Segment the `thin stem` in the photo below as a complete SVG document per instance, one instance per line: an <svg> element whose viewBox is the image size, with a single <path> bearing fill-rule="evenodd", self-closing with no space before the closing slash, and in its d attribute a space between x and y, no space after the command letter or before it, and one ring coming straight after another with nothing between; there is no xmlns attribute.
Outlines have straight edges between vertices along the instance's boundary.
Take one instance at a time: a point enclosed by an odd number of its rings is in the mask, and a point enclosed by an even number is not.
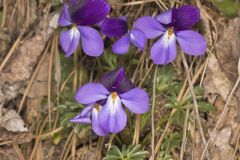
<svg viewBox="0 0 240 160"><path fill-rule="evenodd" d="M194 111L196 115L196 118L200 133L202 141L205 147L207 144L206 139L204 133L201 122L200 117L199 111L198 108L198 104L196 98L196 97L193 86L189 73L189 69L184 53L181 54L182 56L184 67L187 72L187 78L189 85L190 92L192 96L194 105ZM207 159L210 160L209 154L207 150Z"/></svg>
<svg viewBox="0 0 240 160"><path fill-rule="evenodd" d="M157 65L154 73L153 86L153 98L152 103L151 118L151 128L152 134L151 143L152 159L153 160L155 159L155 151L154 153L155 145L155 131L154 120L154 116L156 101L156 87L157 77L158 67Z"/></svg>
<svg viewBox="0 0 240 160"><path fill-rule="evenodd" d="M231 91L226 103L222 112L217 122L215 127L212 132L212 133L215 133L221 121L225 116L226 112L227 114L228 106L235 91L240 81L240 76L238 76L238 80L237 78L235 85L234 83L234 86ZM212 141L213 135L214 134L212 134L208 140L206 145L204 149L200 160L204 160L203 159L205 155L205 151L206 152L210 142L211 139Z"/></svg>

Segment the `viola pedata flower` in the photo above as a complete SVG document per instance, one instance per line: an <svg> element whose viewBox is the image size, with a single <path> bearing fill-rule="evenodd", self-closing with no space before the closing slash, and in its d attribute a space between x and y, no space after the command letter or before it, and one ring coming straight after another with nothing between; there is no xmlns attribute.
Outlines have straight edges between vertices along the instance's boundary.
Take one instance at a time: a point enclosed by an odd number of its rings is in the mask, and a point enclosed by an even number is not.
<svg viewBox="0 0 240 160"><path fill-rule="evenodd" d="M140 29L145 33L146 37L152 39L157 37L161 38L152 46L151 51L151 57L155 64L167 64L173 61L176 57L177 52L176 47L176 41L178 41L180 47L185 53L196 56L201 55L206 51L206 47L207 43L204 37L198 33L190 30L190 28L198 22L200 18L200 14L199 9L190 5L186 5L181 7L171 9L159 15L154 18L149 16L142 17L137 20L134 27Z"/></svg>
<svg viewBox="0 0 240 160"><path fill-rule="evenodd" d="M72 122L83 123L92 123L92 127L94 132L100 136L104 136L110 133L117 133L121 131L125 128L127 121L127 116L125 112L124 107L128 108L132 112L138 114L143 114L149 110L149 97L147 93L143 90L135 87L131 82L126 76L123 68L120 68L107 73L103 77L100 83L88 83L81 87L78 91L76 95L76 99L78 102L87 106L80 114L71 120Z"/></svg>
<svg viewBox="0 0 240 160"><path fill-rule="evenodd" d="M61 32L60 37L60 43L62 48L66 54L66 56L70 56L77 49L80 39L81 39L82 48L87 55L92 56L99 56L102 54L104 46L103 41L98 31L91 27L90 26L98 23L103 20L110 11L110 6L106 0L71 0L69 6L68 4L64 4L63 10L61 14L58 21L60 26L72 26L70 30L65 31Z"/></svg>
<svg viewBox="0 0 240 160"><path fill-rule="evenodd" d="M134 28L130 30L128 30L128 26L127 19L126 17L121 17L119 18L108 18L106 19L100 24L101 30L102 33L111 38L111 37L115 37L119 38L120 36L120 39L116 41L114 45L112 47L113 52L117 54L123 54L127 53L129 49L130 43L132 43L137 47L142 50L144 49L146 42L146 37L144 33L140 29Z"/></svg>

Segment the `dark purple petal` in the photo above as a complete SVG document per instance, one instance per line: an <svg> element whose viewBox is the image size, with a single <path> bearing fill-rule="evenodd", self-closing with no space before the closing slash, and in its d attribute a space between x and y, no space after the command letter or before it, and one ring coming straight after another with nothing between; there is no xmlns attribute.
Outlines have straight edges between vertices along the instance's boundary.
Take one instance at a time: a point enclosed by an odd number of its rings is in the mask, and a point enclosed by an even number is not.
<svg viewBox="0 0 240 160"><path fill-rule="evenodd" d="M167 32L152 46L151 51L151 57L153 60L155 64L160 64L164 65L169 63L173 61L176 57L176 52L177 54L176 47L176 38L174 34L172 34L169 38L168 32Z"/></svg>
<svg viewBox="0 0 240 160"><path fill-rule="evenodd" d="M174 28L177 30L184 30L189 29L199 21L200 17L200 12L198 8L190 5L187 5L180 7L176 9L176 11L173 16Z"/></svg>
<svg viewBox="0 0 240 160"><path fill-rule="evenodd" d="M97 108L93 108L92 115L92 128L95 133L100 136L104 136L108 135L108 133L105 129L100 126L99 115L100 110L101 112L102 106L98 106Z"/></svg>
<svg viewBox="0 0 240 160"><path fill-rule="evenodd" d="M58 21L58 22L60 26L67 26L72 24L71 21L68 9L68 5L66 4L64 4L63 10L60 15Z"/></svg>
<svg viewBox="0 0 240 160"><path fill-rule="evenodd" d="M136 29L134 29L130 31L130 38L132 43L137 47L142 50L143 50L146 44L146 37L144 33L145 32L140 31L142 30Z"/></svg>
<svg viewBox="0 0 240 160"><path fill-rule="evenodd" d="M81 34L82 47L84 51L87 55L95 57L100 56L103 52L104 44L102 39L100 35L97 30L93 29L94 28L88 27L78 26L78 28Z"/></svg>
<svg viewBox="0 0 240 160"><path fill-rule="evenodd" d="M76 95L75 98L79 103L84 104L92 104L100 100L106 99L109 92L101 83L87 83L78 90Z"/></svg>
<svg viewBox="0 0 240 160"><path fill-rule="evenodd" d="M60 43L63 50L66 54L66 56L69 56L73 54L77 49L79 43L80 37L80 33L76 27L74 27L71 29L66 31L62 31L60 34Z"/></svg>
<svg viewBox="0 0 240 160"><path fill-rule="evenodd" d="M82 6L81 4L78 9L73 13L72 20L77 24L82 26L93 25L100 22L101 21L107 16L110 11L110 6L106 0L85 0L85 2Z"/></svg>
<svg viewBox="0 0 240 160"><path fill-rule="evenodd" d="M169 10L162 13L157 16L156 17L157 20L161 23L166 25L171 23L172 21L172 9Z"/></svg>
<svg viewBox="0 0 240 160"><path fill-rule="evenodd" d="M105 35L111 38L112 37L121 37L123 35L127 33L128 29L128 25L126 21L121 18L108 18L106 19L102 22L100 26L101 28L101 32Z"/></svg>
<svg viewBox="0 0 240 160"><path fill-rule="evenodd" d="M120 94L120 97L122 102L125 106L126 107L132 112L136 114L141 114L145 113L149 111L149 97L147 93L143 90L138 88L135 88L123 94Z"/></svg>
<svg viewBox="0 0 240 160"><path fill-rule="evenodd" d="M130 40L130 35L129 33L123 36L112 45L112 51L117 54L121 54L120 55L124 54L128 52L131 41Z"/></svg>
<svg viewBox="0 0 240 160"><path fill-rule="evenodd" d="M186 30L184 31L180 31L176 33L176 36L179 44L181 48L184 52L188 54L197 56L200 55L204 54L206 50L207 43L204 37L198 33L190 30Z"/></svg>
<svg viewBox="0 0 240 160"><path fill-rule="evenodd" d="M101 82L109 91L114 92L123 93L128 91L134 88L136 88L135 87L128 77L127 77L123 68L121 67L122 68L118 68L112 71L108 72L102 77Z"/></svg>
<svg viewBox="0 0 240 160"><path fill-rule="evenodd" d="M154 18L149 16L144 16L146 17L142 17L136 20L136 22L134 24L134 28L140 29L141 30L145 33L146 37L152 39L157 37L163 34L164 30L165 30L163 26L155 19Z"/></svg>
<svg viewBox="0 0 240 160"><path fill-rule="evenodd" d="M119 97L113 93L114 94L110 95L105 105L102 109L99 114L99 121L101 126L107 131L113 133L117 133L121 131L125 128L127 121L127 116L121 104L121 101Z"/></svg>

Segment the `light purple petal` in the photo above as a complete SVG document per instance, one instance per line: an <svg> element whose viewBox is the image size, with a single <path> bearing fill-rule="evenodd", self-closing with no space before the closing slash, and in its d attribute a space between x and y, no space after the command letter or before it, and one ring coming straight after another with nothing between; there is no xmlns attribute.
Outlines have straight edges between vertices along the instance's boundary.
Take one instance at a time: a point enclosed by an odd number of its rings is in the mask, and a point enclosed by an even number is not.
<svg viewBox="0 0 240 160"><path fill-rule="evenodd" d="M108 90L112 92L116 92L121 93L126 92L134 88L136 88L127 76L125 72L123 67L121 67L109 72L105 73L101 80L101 82Z"/></svg>
<svg viewBox="0 0 240 160"><path fill-rule="evenodd" d="M78 118L75 117L71 119L70 122L76 123L87 124L91 124L91 120L90 117L76 117Z"/></svg>
<svg viewBox="0 0 240 160"><path fill-rule="evenodd" d="M126 21L120 18L108 18L106 19L102 22L100 28L101 26L101 32L105 35L111 38L112 37L120 37L125 34L127 33L128 29L128 25Z"/></svg>
<svg viewBox="0 0 240 160"><path fill-rule="evenodd" d="M79 116L82 117L86 117L86 116L90 117L90 114L93 108L93 105L89 105L85 107L81 112Z"/></svg>
<svg viewBox="0 0 240 160"><path fill-rule="evenodd" d="M120 94L120 97L122 102L125 106L126 107L132 112L137 114L141 114L145 113L149 111L149 97L147 93L143 90L138 88L135 88L123 94Z"/></svg>
<svg viewBox="0 0 240 160"><path fill-rule="evenodd" d="M163 34L164 30L165 30L163 26L155 19L154 18L149 16L144 16L146 17L142 17L136 20L136 22L134 24L134 28L140 29L141 30L145 33L146 37L152 39L157 37Z"/></svg>
<svg viewBox="0 0 240 160"><path fill-rule="evenodd" d="M109 92L101 83L87 83L78 90L76 95L75 98L79 103L84 104L91 104L96 102L100 100L106 99Z"/></svg>
<svg viewBox="0 0 240 160"><path fill-rule="evenodd" d="M102 108L103 107L99 105L97 108L93 108L92 115L92 128L95 133L100 136L104 136L108 135L108 133L105 129L100 126L99 119L99 112L100 112Z"/></svg>
<svg viewBox="0 0 240 160"><path fill-rule="evenodd" d="M204 54L206 50L207 43L204 37L198 33L190 30L186 30L184 31L180 31L176 33L176 36L179 44L182 50L186 53L191 55L195 55L195 56Z"/></svg>
<svg viewBox="0 0 240 160"><path fill-rule="evenodd" d="M131 40L130 42L130 35L129 33L123 36L112 45L112 51L117 54L124 54L128 52Z"/></svg>
<svg viewBox="0 0 240 160"><path fill-rule="evenodd" d="M145 32L140 31L142 30L136 29L134 29L130 31L130 38L132 43L140 49L143 50L146 44L146 37L144 33Z"/></svg>
<svg viewBox="0 0 240 160"><path fill-rule="evenodd" d="M166 25L171 23L172 21L172 9L169 10L162 13L157 16L156 17L157 20L161 23Z"/></svg>
<svg viewBox="0 0 240 160"><path fill-rule="evenodd" d="M103 51L104 45L103 41L100 35L97 30L93 29L94 28L88 27L78 26L78 28L81 34L82 46L83 49L86 54L90 56L96 57L101 55Z"/></svg>
<svg viewBox="0 0 240 160"><path fill-rule="evenodd" d="M189 29L199 21L200 17L200 12L198 8L194 6L190 5L187 5L180 7L176 9L176 11L173 16L174 26L175 29L178 30L184 30Z"/></svg>
<svg viewBox="0 0 240 160"><path fill-rule="evenodd" d="M167 32L152 46L151 51L151 57L153 60L155 64L160 64L164 65L169 63L173 61L176 57L176 38L174 34L173 34L169 37Z"/></svg>
<svg viewBox="0 0 240 160"><path fill-rule="evenodd" d="M78 9L74 12L72 18L75 23L82 26L93 25L98 23L101 21L109 14L110 10L110 6L106 0L88 0L83 4L85 5L80 5Z"/></svg>
<svg viewBox="0 0 240 160"><path fill-rule="evenodd" d="M121 101L119 97L118 96L114 97L113 95L110 95L105 105L102 109L99 114L99 121L101 126L107 131L113 133L117 133L121 131L125 128L127 121L127 116L121 104Z"/></svg>
<svg viewBox="0 0 240 160"><path fill-rule="evenodd" d="M67 26L72 24L71 21L68 8L69 8L67 4L64 4L63 9L59 17L58 22L60 26Z"/></svg>
<svg viewBox="0 0 240 160"><path fill-rule="evenodd" d="M80 33L76 27L74 27L71 29L66 31L62 31L60 34L60 43L63 50L66 54L66 56L69 56L73 54L77 49L79 43L80 37Z"/></svg>

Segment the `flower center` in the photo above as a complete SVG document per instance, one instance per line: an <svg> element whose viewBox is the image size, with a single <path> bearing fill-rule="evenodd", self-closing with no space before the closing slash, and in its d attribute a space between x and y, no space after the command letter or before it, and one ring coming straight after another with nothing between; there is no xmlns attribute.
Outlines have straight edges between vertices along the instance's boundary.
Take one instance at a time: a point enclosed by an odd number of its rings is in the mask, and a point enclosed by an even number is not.
<svg viewBox="0 0 240 160"><path fill-rule="evenodd" d="M171 27L167 29L168 37L169 40L170 38L174 32L174 31L173 27Z"/></svg>
<svg viewBox="0 0 240 160"><path fill-rule="evenodd" d="M111 94L113 102L114 100L115 102L115 98L116 99L118 95L117 92L112 92Z"/></svg>
<svg viewBox="0 0 240 160"><path fill-rule="evenodd" d="M99 113L100 110L100 105L99 104L95 104L94 107Z"/></svg>

